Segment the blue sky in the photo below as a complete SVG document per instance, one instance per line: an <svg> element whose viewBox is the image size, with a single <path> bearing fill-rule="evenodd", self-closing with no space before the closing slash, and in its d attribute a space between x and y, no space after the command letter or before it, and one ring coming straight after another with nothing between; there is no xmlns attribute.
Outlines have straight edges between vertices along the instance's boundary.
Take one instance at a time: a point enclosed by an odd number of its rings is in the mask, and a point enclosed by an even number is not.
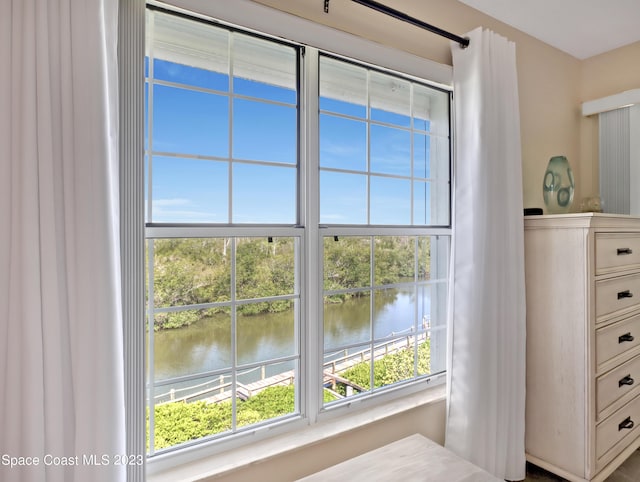
<svg viewBox="0 0 640 482"><path fill-rule="evenodd" d="M152 160L153 222L210 223L229 223L230 186L233 223L266 223L295 224L297 137L296 91L234 77L234 97L229 101L229 77L222 74L155 59L153 75L156 80L186 84L203 90L192 90L154 83L152 105L153 153ZM414 208L419 215L412 220L420 224L429 210L424 201L429 195L429 185L425 182L388 176L410 177L414 168L414 176L429 177L430 137L423 133L406 130L411 121L410 117L371 108L370 117L386 125L370 124L368 138L365 106L322 97L320 104L320 163L321 223L326 224L358 224L367 222L367 185L371 195L371 224L411 224L411 195L413 187ZM384 175L367 177L367 155L372 172ZM418 127L427 130L428 124L423 121ZM145 135L149 127L147 118Z"/></svg>

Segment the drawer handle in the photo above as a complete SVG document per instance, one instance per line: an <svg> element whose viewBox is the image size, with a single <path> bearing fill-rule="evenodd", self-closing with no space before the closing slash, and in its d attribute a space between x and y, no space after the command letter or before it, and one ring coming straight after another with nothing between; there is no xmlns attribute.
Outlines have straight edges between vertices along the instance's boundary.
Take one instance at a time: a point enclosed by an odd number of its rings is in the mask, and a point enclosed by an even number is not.
<svg viewBox="0 0 640 482"><path fill-rule="evenodd" d="M618 292L617 295L618 300L626 298L632 298L633 296L633 294L629 291L631 290L623 290L625 291Z"/></svg>
<svg viewBox="0 0 640 482"><path fill-rule="evenodd" d="M628 248L617 248L617 255L628 255L632 254L632 249Z"/></svg>
<svg viewBox="0 0 640 482"><path fill-rule="evenodd" d="M634 423L630 416L629 416L619 424L619 431L623 430L624 429L631 429L634 427Z"/></svg>
<svg viewBox="0 0 640 482"><path fill-rule="evenodd" d="M634 384L634 380L631 376L630 374L626 376L619 380L619 387L621 387L625 385L629 385L630 386Z"/></svg>
<svg viewBox="0 0 640 482"><path fill-rule="evenodd" d="M619 343L627 342L631 342L634 341L634 337L632 336L630 332L619 336Z"/></svg>

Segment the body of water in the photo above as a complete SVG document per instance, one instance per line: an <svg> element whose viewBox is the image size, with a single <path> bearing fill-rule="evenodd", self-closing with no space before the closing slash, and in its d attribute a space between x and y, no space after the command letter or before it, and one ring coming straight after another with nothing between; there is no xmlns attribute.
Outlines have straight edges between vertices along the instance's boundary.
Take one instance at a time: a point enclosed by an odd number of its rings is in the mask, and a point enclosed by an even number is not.
<svg viewBox="0 0 640 482"><path fill-rule="evenodd" d="M420 325L424 316L429 317L432 285L419 286L417 294L413 287L378 290L373 297L352 298L342 303L325 303L324 308L324 339L325 355L327 359L342 353L345 346L360 345L364 347L372 338L377 339L410 332L416 319ZM216 370L230 368L232 363L232 332L230 315L220 314L179 329L167 330L154 333L154 379L159 381ZM250 364L296 354L296 336L294 310L279 313L271 313L249 316L237 316L237 339L238 364ZM294 368L294 361L271 365L266 368L266 377ZM254 369L240 380L245 383L257 380L263 375L261 369ZM196 385L198 381L192 381L157 388L156 394L167 392L171 388Z"/></svg>

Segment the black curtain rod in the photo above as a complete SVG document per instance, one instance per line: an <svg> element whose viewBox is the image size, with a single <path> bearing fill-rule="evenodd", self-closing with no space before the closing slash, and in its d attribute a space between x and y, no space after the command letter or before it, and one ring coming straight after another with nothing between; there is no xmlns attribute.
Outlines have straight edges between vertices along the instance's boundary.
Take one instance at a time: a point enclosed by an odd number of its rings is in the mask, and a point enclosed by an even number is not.
<svg viewBox="0 0 640 482"><path fill-rule="evenodd" d="M462 48L466 48L470 42L468 38L464 38L417 19L387 6L372 0L351 0L357 3L370 8L384 14L424 29L441 36L457 42ZM325 12L328 12L328 8L329 0L325 0Z"/></svg>

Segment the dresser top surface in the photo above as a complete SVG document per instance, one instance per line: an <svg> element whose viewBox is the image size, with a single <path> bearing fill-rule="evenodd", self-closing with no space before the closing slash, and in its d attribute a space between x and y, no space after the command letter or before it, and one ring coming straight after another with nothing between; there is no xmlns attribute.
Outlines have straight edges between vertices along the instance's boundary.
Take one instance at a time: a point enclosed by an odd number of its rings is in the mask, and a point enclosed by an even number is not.
<svg viewBox="0 0 640 482"><path fill-rule="evenodd" d="M525 229L543 228L597 228L604 230L615 230L640 231L640 217L619 214L599 213L588 213L578 213L547 215L524 216L524 225Z"/></svg>

